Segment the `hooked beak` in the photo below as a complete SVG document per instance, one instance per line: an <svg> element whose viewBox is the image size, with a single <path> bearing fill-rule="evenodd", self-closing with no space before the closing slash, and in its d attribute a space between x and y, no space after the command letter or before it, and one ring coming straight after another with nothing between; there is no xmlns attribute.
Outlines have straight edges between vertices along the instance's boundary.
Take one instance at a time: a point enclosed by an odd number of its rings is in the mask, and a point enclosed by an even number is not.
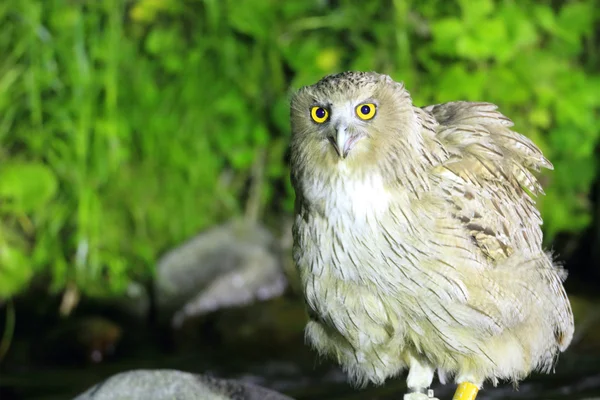
<svg viewBox="0 0 600 400"><path fill-rule="evenodd" d="M337 127L335 133L335 137L331 136L329 139L338 154L342 159L346 158L349 152L352 148L357 139L357 137L349 134L346 126L341 125Z"/></svg>

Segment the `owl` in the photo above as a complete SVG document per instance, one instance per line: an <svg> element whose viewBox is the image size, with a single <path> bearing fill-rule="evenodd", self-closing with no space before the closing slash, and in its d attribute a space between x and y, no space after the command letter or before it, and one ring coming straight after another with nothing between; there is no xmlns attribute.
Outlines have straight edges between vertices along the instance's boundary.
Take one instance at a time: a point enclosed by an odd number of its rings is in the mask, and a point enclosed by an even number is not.
<svg viewBox="0 0 600 400"><path fill-rule="evenodd" d="M409 399L425 398L436 370L441 381L451 378L459 385L455 399L473 399L486 380L495 385L500 380L520 381L533 371L551 372L559 353L568 347L574 332L572 311L562 283L567 274L542 247L542 219L533 198L544 191L532 173L553 166L532 141L510 129L514 124L490 103L457 101L420 108L413 105L408 90L388 76L372 72L346 72L328 76L311 86L301 88L291 99L291 177L296 196L293 232L293 257L298 270L310 320L306 327L306 339L319 353L333 358L343 367L353 385L382 384L386 379L408 370L407 383Z"/></svg>

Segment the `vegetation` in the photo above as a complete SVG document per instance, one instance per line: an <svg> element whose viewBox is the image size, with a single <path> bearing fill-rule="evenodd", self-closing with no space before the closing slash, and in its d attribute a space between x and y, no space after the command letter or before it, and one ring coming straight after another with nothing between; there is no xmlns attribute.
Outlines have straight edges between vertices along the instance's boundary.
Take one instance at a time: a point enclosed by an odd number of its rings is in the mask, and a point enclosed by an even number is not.
<svg viewBox="0 0 600 400"><path fill-rule="evenodd" d="M597 119L600 102L600 57L597 26L600 21L600 8L596 1L384 0L363 2L311 0L139 0L133 1L5 0L0 3L0 255L0 302L26 289L32 281L55 293L74 286L91 297L123 292L129 282L149 278L158 254L210 225L244 212L249 198L259 199L253 212L268 209L270 215L290 211L293 201L286 162L288 138L288 101L291 90L316 81L325 74L347 69L378 70L405 82L417 105L460 99L494 101L516 124L517 129L539 143L557 170L544 176L548 194L539 201L546 221L545 230L549 240L559 232L578 232L590 223L589 191L598 171L594 154L600 135Z"/></svg>

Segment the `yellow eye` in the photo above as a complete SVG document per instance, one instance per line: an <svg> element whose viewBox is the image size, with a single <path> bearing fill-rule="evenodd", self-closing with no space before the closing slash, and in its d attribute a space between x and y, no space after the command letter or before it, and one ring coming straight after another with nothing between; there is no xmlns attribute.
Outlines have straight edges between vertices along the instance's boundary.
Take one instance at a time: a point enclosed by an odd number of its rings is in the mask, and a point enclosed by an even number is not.
<svg viewBox="0 0 600 400"><path fill-rule="evenodd" d="M364 103L366 104L361 104L356 107L356 113L359 118L363 120L369 120L373 118L375 116L376 112L376 108L375 104L371 103Z"/></svg>
<svg viewBox="0 0 600 400"><path fill-rule="evenodd" d="M313 120L317 123L321 124L327 121L329 116L329 113L325 108L317 106L313 106L311 110L311 116Z"/></svg>

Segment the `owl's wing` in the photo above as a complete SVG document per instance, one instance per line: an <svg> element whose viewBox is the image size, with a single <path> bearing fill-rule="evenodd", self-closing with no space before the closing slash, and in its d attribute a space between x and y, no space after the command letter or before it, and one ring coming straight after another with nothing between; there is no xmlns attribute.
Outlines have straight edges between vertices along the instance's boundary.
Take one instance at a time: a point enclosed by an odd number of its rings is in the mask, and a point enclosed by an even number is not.
<svg viewBox="0 0 600 400"><path fill-rule="evenodd" d="M543 167L553 169L552 165L533 142L510 129L514 124L498 111L496 106L490 103L452 102L425 107L424 125L434 134L435 141L445 149L446 156L432 171L433 177L439 179L439 184L447 201L451 203L456 216L469 231L476 244L492 260L499 261L511 255L515 249L530 249L535 253L541 250L542 236L540 227L542 220L532 197L544 191L531 171L538 171Z"/></svg>
<svg viewBox="0 0 600 400"><path fill-rule="evenodd" d="M443 148L442 152L432 152L431 160L438 160L437 165L433 167L432 174L445 200L449 203L455 217L470 235L477 247L497 265L513 266L517 268L528 261L533 261L542 280L534 279L524 282L524 298L530 294L546 308L549 304L548 314L554 313L556 342L562 351L567 347L573 335L573 317L567 296L562 283L565 273L563 269L553 265L551 258L542 251L541 217L532 197L544 191L531 171L539 171L542 167L552 169L552 165L533 142L510 129L514 124L499 112L494 104L487 103L453 102L421 108L425 139L432 148ZM516 252L520 253L513 263L506 259ZM521 278L527 279L528 275L521 272ZM549 293L548 298L542 293Z"/></svg>

